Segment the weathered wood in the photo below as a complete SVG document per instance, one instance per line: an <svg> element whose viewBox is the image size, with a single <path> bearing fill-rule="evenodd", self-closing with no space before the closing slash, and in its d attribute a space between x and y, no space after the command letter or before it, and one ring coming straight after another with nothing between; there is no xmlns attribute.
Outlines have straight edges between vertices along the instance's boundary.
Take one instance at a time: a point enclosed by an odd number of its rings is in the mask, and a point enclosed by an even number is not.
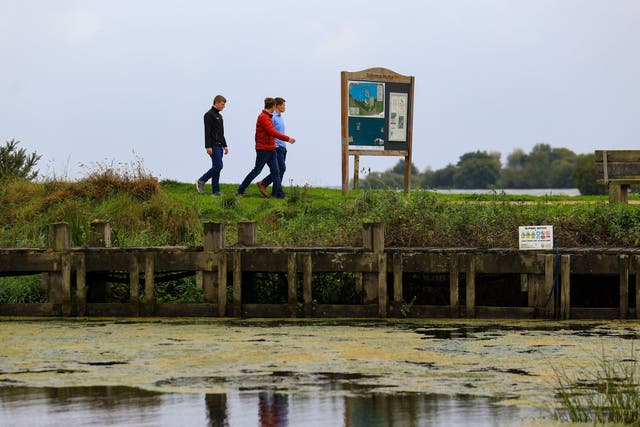
<svg viewBox="0 0 640 427"><path fill-rule="evenodd" d="M619 258L620 265L619 278L619 315L622 320L628 317L629 301L629 256L622 254Z"/></svg>
<svg viewBox="0 0 640 427"><path fill-rule="evenodd" d="M144 313L148 315L152 315L154 310L155 299L154 286L155 264L155 260L153 254L146 254L144 261L145 262L144 271L145 282L144 284L143 307Z"/></svg>
<svg viewBox="0 0 640 427"><path fill-rule="evenodd" d="M533 307L504 307L482 306L477 306L475 309L475 317L478 318L534 318L535 314L535 311Z"/></svg>
<svg viewBox="0 0 640 427"><path fill-rule="evenodd" d="M298 310L297 291L297 282L296 253L292 251L288 256L287 274L288 290L288 301L290 316L296 318Z"/></svg>
<svg viewBox="0 0 640 427"><path fill-rule="evenodd" d="M303 301L304 315L307 317L311 316L313 312L312 300L312 281L313 263L312 258L310 254L302 254L301 259L302 257L303 269Z"/></svg>
<svg viewBox="0 0 640 427"><path fill-rule="evenodd" d="M458 285L459 279L459 264L460 254L454 254L451 258L449 276L450 313L451 317L459 317L459 307L460 303L459 298L459 289Z"/></svg>
<svg viewBox="0 0 640 427"><path fill-rule="evenodd" d="M632 258L632 267L634 271L635 275L635 312L636 318L640 318L640 255L634 255Z"/></svg>
<svg viewBox="0 0 640 427"><path fill-rule="evenodd" d="M254 221L243 221L238 224L238 245L247 246L257 246L257 223Z"/></svg>
<svg viewBox="0 0 640 427"><path fill-rule="evenodd" d="M393 253L392 257L393 279L393 311L392 315L396 317L402 317L401 309L403 302L403 281L402 283L403 275L403 255L400 253Z"/></svg>
<svg viewBox="0 0 640 427"><path fill-rule="evenodd" d="M129 300L133 314L137 316L140 314L140 264L137 256L130 257L129 272Z"/></svg>
<svg viewBox="0 0 640 427"><path fill-rule="evenodd" d="M475 317L475 290L476 278L475 263L476 257L473 255L469 255L469 261L468 268L466 274L466 317Z"/></svg>
<svg viewBox="0 0 640 427"><path fill-rule="evenodd" d="M546 317L555 317L555 302L557 297L554 293L555 265L555 256L551 254L544 255L545 271L544 275L543 300L541 301L541 307L543 307L543 315Z"/></svg>
<svg viewBox="0 0 640 427"><path fill-rule="evenodd" d="M387 306L388 302L387 287L387 267L386 269L387 261L387 257L385 253L378 253L378 302L379 308L378 313L380 317L387 317Z"/></svg>
<svg viewBox="0 0 640 427"><path fill-rule="evenodd" d="M241 251L236 250L232 253L233 265L233 317L242 317L242 264Z"/></svg>
<svg viewBox="0 0 640 427"><path fill-rule="evenodd" d="M83 254L79 254L75 256L76 274L76 300L75 304L77 316L85 316L86 312L87 296L86 273L86 265L85 258Z"/></svg>
<svg viewBox="0 0 640 427"><path fill-rule="evenodd" d="M89 245L95 247L111 247L111 236L112 232L110 223L102 221L92 221L90 225Z"/></svg>
<svg viewBox="0 0 640 427"><path fill-rule="evenodd" d="M628 195L629 185L640 184L640 150L595 150L595 168L597 176L603 177L597 181L608 185L609 195L609 203L628 203Z"/></svg>
<svg viewBox="0 0 640 427"><path fill-rule="evenodd" d="M218 265L216 285L217 285L217 293L218 315L222 317L226 316L227 302L227 260L226 256L220 256L218 259Z"/></svg>
<svg viewBox="0 0 640 427"><path fill-rule="evenodd" d="M380 304L380 261L378 255L384 251L384 229L382 223L365 223L363 227L363 247L365 251L373 252L376 256L372 261L372 265L374 273L363 273L363 304ZM386 262L384 265L386 274ZM379 309L379 315L381 312L382 309ZM384 311L386 314L386 307Z"/></svg>
<svg viewBox="0 0 640 427"><path fill-rule="evenodd" d="M560 318L564 320L571 318L570 294L571 286L570 288L571 265L571 255L562 255L560 264L561 272L560 313Z"/></svg>

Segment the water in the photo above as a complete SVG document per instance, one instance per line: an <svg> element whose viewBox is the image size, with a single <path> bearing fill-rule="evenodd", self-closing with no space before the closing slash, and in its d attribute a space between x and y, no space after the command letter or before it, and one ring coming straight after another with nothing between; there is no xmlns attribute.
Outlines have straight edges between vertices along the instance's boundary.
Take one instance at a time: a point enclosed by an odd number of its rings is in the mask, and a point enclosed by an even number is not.
<svg viewBox="0 0 640 427"><path fill-rule="evenodd" d="M319 397L291 395L269 391L225 394L183 394L150 392L129 387L94 387L40 388L0 387L0 418L2 425L21 426L105 426L259 426L263 427L308 426L417 426L470 426L469 420L474 420L471 425L478 426L505 425L532 412L518 408L495 405L487 398L417 394L366 394L361 396Z"/></svg>
<svg viewBox="0 0 640 427"><path fill-rule="evenodd" d="M517 195L544 196L578 196L582 193L576 188L562 188L558 189L483 189L441 189L429 190L437 193L446 194L494 194Z"/></svg>
<svg viewBox="0 0 640 427"><path fill-rule="evenodd" d="M559 369L571 376L598 363L604 352L610 360L627 360L636 356L640 325L634 321L580 321L562 322L530 320L348 320L108 319L0 320L0 426L65 426L70 425L171 426L517 426L554 425L549 408L554 399L554 378Z"/></svg>

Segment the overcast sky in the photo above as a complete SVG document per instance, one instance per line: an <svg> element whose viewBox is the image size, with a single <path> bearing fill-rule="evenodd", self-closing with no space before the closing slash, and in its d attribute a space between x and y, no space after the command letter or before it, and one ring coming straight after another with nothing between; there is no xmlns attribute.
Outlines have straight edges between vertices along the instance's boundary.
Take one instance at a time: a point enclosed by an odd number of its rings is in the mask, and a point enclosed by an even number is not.
<svg viewBox="0 0 640 427"><path fill-rule="evenodd" d="M411 0L377 1L337 0L223 1L215 0L0 0L0 143L14 138L22 141L21 147L41 154L40 174L76 179L98 164L130 164L139 161L157 178L193 182L211 165L204 151L203 117L218 92L229 100L223 114L230 155L225 156L221 183L239 183L254 165L254 125L265 96L281 96L287 100L286 133L297 139L289 148L285 185L339 186L341 181L340 72L380 66L415 78L413 161L421 172L455 163L463 153L479 150L498 151L504 158L518 147L528 152L539 142L585 154L596 149L627 149L640 147L640 0ZM381 172L395 165L400 157L362 157L359 166Z"/></svg>

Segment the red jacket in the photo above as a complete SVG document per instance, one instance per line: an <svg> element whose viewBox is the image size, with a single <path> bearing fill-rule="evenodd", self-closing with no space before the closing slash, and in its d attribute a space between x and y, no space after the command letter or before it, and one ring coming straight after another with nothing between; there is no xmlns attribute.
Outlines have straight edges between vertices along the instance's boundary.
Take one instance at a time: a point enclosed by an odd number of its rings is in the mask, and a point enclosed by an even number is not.
<svg viewBox="0 0 640 427"><path fill-rule="evenodd" d="M264 110L263 110L258 117L256 125L255 138L256 146L256 150L274 151L276 146L274 137L287 142L291 139L287 136L278 132L275 128L272 121L272 114Z"/></svg>

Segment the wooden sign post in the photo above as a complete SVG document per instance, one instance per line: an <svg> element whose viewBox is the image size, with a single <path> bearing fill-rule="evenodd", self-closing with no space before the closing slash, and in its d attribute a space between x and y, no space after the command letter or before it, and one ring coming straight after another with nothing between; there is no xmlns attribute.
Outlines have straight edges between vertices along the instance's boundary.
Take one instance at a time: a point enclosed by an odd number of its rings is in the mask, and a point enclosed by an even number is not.
<svg viewBox="0 0 640 427"><path fill-rule="evenodd" d="M401 75L385 68L372 68L354 72L341 71L341 78L342 189L343 195L347 196L349 189L349 156L354 156L354 188L358 187L359 155L385 156L401 156L405 157L404 178L404 191L408 192L410 188L412 140L414 77Z"/></svg>

